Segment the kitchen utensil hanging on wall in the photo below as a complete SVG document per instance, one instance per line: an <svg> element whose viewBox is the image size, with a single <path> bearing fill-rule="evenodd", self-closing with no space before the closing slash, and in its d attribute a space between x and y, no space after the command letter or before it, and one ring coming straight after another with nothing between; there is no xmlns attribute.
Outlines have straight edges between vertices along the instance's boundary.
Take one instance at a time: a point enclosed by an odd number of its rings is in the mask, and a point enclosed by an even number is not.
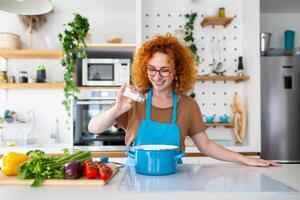
<svg viewBox="0 0 300 200"><path fill-rule="evenodd" d="M221 50L222 49L221 46L221 41L222 40L218 39L216 44L216 48L218 55L218 61L214 69L213 68L213 73L217 74L218 75L224 76L224 73L227 71L223 69L223 65L222 61Z"/></svg>
<svg viewBox="0 0 300 200"><path fill-rule="evenodd" d="M214 37L211 41L211 54L212 58L211 56L212 62L212 63L208 65L211 67L211 73L216 67L216 60L215 53L216 49L215 44L215 40Z"/></svg>
<svg viewBox="0 0 300 200"><path fill-rule="evenodd" d="M242 105L241 101L241 97L238 95L234 95L233 102L233 103L231 106L232 109L234 114L234 134L236 141L236 142L241 144L243 143L245 138L246 124L246 110L244 106Z"/></svg>

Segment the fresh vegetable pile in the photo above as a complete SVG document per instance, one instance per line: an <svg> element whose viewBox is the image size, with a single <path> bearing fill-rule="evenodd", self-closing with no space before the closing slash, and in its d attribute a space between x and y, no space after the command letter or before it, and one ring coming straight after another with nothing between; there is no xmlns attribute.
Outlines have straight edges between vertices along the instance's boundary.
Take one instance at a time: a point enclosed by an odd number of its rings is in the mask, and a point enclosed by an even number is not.
<svg viewBox="0 0 300 200"><path fill-rule="evenodd" d="M23 163L18 167L18 179L34 179L32 186L39 186L43 183L45 179L65 179L65 164L71 161L83 162L87 160L91 159L91 153L87 151L77 151L72 153L65 151L63 157L52 157L39 150L34 150L36 151L31 151L27 153L30 159Z"/></svg>
<svg viewBox="0 0 300 200"><path fill-rule="evenodd" d="M47 155L43 152L39 150L28 151L27 154L22 154L14 152L11 152L4 156L2 160L2 174L9 176L16 176L20 179L34 179L33 183L30 185L34 187L39 186L47 179L76 179L81 177L85 175L87 179L94 179L98 178L105 181L111 178L113 174L113 171L111 167L101 162L97 161L92 161L92 157L90 151L77 151L72 153L66 150L64 152L63 156L60 157Z"/></svg>

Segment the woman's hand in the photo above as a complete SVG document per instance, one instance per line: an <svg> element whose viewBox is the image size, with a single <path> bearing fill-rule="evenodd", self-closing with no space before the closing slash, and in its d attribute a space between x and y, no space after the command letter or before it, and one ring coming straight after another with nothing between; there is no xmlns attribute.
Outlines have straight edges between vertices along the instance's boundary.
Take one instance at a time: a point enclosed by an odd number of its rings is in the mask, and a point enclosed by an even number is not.
<svg viewBox="0 0 300 200"><path fill-rule="evenodd" d="M280 164L269 160L265 160L258 158L247 157L245 156L244 164L250 166L263 167L274 166L278 167L282 166Z"/></svg>
<svg viewBox="0 0 300 200"><path fill-rule="evenodd" d="M125 85L122 86L119 91L116 101L115 105L117 110L122 114L123 113L127 111L132 108L132 107L134 103L134 101L124 96L123 95L125 91L126 87L134 88L132 87L134 86L130 86L125 84Z"/></svg>

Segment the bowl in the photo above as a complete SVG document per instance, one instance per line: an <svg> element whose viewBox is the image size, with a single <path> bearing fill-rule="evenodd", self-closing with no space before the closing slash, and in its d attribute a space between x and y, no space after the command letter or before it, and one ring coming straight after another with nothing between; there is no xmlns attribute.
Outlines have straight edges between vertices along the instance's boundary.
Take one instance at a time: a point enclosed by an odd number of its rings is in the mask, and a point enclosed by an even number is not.
<svg viewBox="0 0 300 200"><path fill-rule="evenodd" d="M226 115L222 116L219 117L221 123L228 123L230 118Z"/></svg>
<svg viewBox="0 0 300 200"><path fill-rule="evenodd" d="M215 116L214 115L212 116L205 116L205 120L207 123L211 123L215 121L214 120Z"/></svg>
<svg viewBox="0 0 300 200"><path fill-rule="evenodd" d="M114 38L107 38L106 41L108 43L115 44L122 43L123 42L123 38L116 37Z"/></svg>
<svg viewBox="0 0 300 200"><path fill-rule="evenodd" d="M16 145L16 141L12 140L8 140L10 141L6 141L5 143L7 146L11 146L11 147Z"/></svg>
<svg viewBox="0 0 300 200"><path fill-rule="evenodd" d="M7 117L3 119L8 123L12 123L16 120L15 119L14 117Z"/></svg>

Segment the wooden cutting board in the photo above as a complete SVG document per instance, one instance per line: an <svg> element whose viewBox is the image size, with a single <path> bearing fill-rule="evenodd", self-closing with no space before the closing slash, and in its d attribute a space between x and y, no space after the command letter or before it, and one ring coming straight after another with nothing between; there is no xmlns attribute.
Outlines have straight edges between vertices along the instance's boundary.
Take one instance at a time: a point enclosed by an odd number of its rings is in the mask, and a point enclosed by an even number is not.
<svg viewBox="0 0 300 200"><path fill-rule="evenodd" d="M119 171L117 167L112 167L113 171L113 175L109 179L105 181L98 178L99 179L88 179L85 177L83 177L79 179L47 179L43 182L42 186L102 186L108 183L118 172ZM0 174L0 185L26 185L30 186L33 182L33 180L31 179L23 180L19 179L15 176L6 176L1 173Z"/></svg>

